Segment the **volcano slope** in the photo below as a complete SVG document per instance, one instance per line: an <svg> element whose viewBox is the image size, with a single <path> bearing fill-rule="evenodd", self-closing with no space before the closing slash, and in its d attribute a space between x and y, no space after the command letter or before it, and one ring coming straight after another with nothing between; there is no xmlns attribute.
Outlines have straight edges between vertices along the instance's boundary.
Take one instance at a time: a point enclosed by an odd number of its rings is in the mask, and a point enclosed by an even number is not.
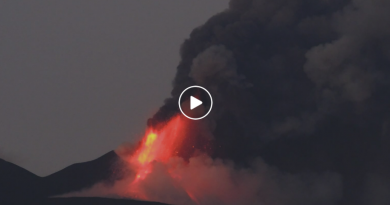
<svg viewBox="0 0 390 205"><path fill-rule="evenodd" d="M4 205L11 204L55 204L62 205L69 204L76 205L81 204L86 205L90 204L103 205L107 204L114 205L128 204L129 205L161 205L161 203L137 201L133 200L96 198L88 197L73 197L65 198L52 196L59 196L67 193L79 191L90 187L96 183L101 182L109 184L120 178L122 174L113 168L116 163L121 163L121 159L112 151L96 159L88 162L74 164L63 169L46 177L40 177L18 166L4 160L0 159L0 204Z"/></svg>

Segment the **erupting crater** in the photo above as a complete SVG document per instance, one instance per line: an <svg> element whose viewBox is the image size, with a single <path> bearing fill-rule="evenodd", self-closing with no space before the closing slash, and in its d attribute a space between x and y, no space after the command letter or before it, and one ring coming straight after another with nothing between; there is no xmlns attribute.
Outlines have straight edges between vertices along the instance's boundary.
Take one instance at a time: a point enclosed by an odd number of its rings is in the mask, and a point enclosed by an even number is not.
<svg viewBox="0 0 390 205"><path fill-rule="evenodd" d="M166 170L170 178L174 181L180 180L183 178L175 171L175 167L186 163L181 156L193 153L196 149L194 137L191 134L190 128L194 126L194 122L180 115L176 115L167 122L156 128L147 128L145 135L140 142L133 154L125 158L125 160L129 165L131 170L135 173L131 183L129 185L127 192L132 198L144 200L151 200L151 198L146 194L142 184L153 171L154 169L154 163L159 163L165 166L167 170ZM198 203L194 195L183 187L179 188L184 189L187 195L194 203ZM181 183L177 183L178 187Z"/></svg>

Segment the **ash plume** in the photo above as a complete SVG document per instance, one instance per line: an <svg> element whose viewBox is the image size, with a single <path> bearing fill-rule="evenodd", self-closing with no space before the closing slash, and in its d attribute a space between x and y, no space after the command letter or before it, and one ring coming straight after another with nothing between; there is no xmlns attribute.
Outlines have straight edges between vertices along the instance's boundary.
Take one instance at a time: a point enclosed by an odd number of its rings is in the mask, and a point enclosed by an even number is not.
<svg viewBox="0 0 390 205"><path fill-rule="evenodd" d="M390 192L390 80L390 1L384 0L231 0L228 9L212 17L203 25L193 30L189 38L183 44L180 51L181 57L173 83L172 95L152 118L148 120L148 127L157 127L180 113L177 104L180 93L189 86L200 85L211 91L214 101L213 110L203 122L201 133L192 132L195 138L166 163L153 162L152 171L140 186L148 199L175 204L253 204L276 205L299 204L380 205L388 204ZM113 195L132 198L125 191L134 174L129 174L126 180L119 181L110 187L99 185L80 194L95 195ZM200 146L192 152L189 146L204 143L204 137L198 137L206 132L211 146ZM123 145L119 150L127 155L134 151L134 146ZM180 173L181 180L173 179L174 173ZM234 193L243 193L235 198ZM135 168L129 165L130 170Z"/></svg>
<svg viewBox="0 0 390 205"><path fill-rule="evenodd" d="M342 204L362 204L369 203L366 196L373 183L369 183L370 173L384 173L390 170L387 151L390 147L388 131L390 108L389 62L390 58L390 1L383 0L231 0L228 9L212 17L202 26L195 29L181 47L181 58L173 84L172 96L166 100L165 105L148 121L148 125L152 126L168 119L178 112L177 101L182 90L189 86L197 84L209 89L215 99L213 110L209 117L214 121L213 136L215 148L212 158L230 159L243 166L253 159L260 156L269 164L291 173L333 171L342 174L344 186Z"/></svg>

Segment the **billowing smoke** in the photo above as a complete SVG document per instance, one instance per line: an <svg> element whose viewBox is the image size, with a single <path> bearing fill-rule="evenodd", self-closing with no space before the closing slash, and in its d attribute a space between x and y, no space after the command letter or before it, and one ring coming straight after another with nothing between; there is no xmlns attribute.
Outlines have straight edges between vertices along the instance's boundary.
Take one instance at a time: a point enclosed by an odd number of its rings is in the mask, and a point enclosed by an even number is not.
<svg viewBox="0 0 390 205"><path fill-rule="evenodd" d="M237 67L233 53L221 45L217 46L212 46L208 48L197 56L193 61L189 75L197 84L213 88L225 82L231 85L240 86L245 86L239 81L242 81L244 77L237 74Z"/></svg>
<svg viewBox="0 0 390 205"><path fill-rule="evenodd" d="M232 160L239 165L246 166L248 161L260 156L269 164L291 173L333 171L341 174L344 186L341 203L346 204L352 203L359 204L369 203L367 195L372 192L371 174L379 172L382 177L389 178L390 165L388 149L390 149L389 129L390 111L390 14L390 1L381 0L230 0L229 9L212 17L202 26L195 29L183 44L181 50L181 58L173 84L172 96L154 117L149 120L149 126L167 119L178 112L176 102L181 91L188 86L195 84L202 85L211 91L215 101L211 116L215 124L213 131L215 148L212 157Z"/></svg>
<svg viewBox="0 0 390 205"><path fill-rule="evenodd" d="M191 194L182 191L194 188L200 204L346 204L389 204L390 157L390 30L390 1L386 0L231 0L228 9L210 18L203 26L196 28L182 45L181 58L173 84L172 96L166 100L164 105L148 122L149 127L154 127L169 120L178 113L177 101L181 92L187 87L195 84L203 86L210 91L214 99L213 110L207 118L211 151L198 147L196 152L177 156L164 164L154 163L150 181L145 178L145 188L151 199L178 204L186 204ZM176 162L174 172L180 172L183 179L171 181L173 176L166 174L166 166L172 166L172 160ZM240 193L239 200L235 202L233 193ZM202 157L195 153L210 153ZM227 197L218 197L226 193ZM230 201L219 201L226 198Z"/></svg>
<svg viewBox="0 0 390 205"><path fill-rule="evenodd" d="M137 189L131 186L134 181L136 169L130 171L129 175L125 178L117 182L112 186L104 183L100 183L89 189L82 192L72 193L65 195L67 197L97 197L132 198L145 200L162 202L171 204L188 205L251 205L256 204L277 205L281 204L298 205L305 204L328 205L335 204L341 198L342 192L342 187L340 175L334 173L326 172L319 174L312 173L292 174L280 172L277 168L269 166L263 162L260 158L253 161L249 167L245 168L239 168L235 167L233 162L219 159L212 159L206 155L199 155L189 159L189 162L184 161L182 157L173 157L166 163L162 163L155 160L152 164L152 169L149 175L137 185Z"/></svg>

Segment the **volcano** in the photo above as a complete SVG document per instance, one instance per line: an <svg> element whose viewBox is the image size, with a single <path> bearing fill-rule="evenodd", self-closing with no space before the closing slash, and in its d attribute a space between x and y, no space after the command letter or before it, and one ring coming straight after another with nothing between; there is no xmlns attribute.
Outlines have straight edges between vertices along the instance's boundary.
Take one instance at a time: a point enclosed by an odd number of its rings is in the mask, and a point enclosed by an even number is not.
<svg viewBox="0 0 390 205"><path fill-rule="evenodd" d="M126 204L133 205L162 205L162 203L151 202L120 199L112 199L93 197L56 197L67 193L79 191L90 187L99 182L103 182L109 184L121 178L121 173L117 170L113 169L114 165L121 162L121 158L113 151L112 151L94 160L87 162L74 164L48 176L44 177L40 177L18 166L4 160L0 159L0 204L4 205L11 204L58 204L62 205L69 204L99 204L103 205L107 204L114 205Z"/></svg>

